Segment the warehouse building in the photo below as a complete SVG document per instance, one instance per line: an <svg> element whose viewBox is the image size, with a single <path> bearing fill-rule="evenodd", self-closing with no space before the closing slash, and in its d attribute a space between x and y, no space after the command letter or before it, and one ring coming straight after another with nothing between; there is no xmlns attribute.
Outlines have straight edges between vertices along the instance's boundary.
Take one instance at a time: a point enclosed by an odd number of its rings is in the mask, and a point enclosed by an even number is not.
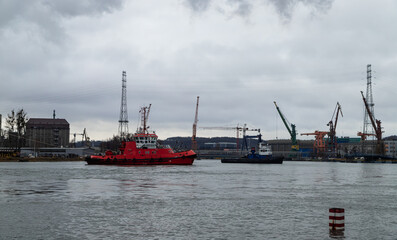
<svg viewBox="0 0 397 240"><path fill-rule="evenodd" d="M30 118L26 124L26 141L27 147L35 148L52 147L65 147L69 145L70 127L68 122L64 119L59 119L55 118Z"/></svg>

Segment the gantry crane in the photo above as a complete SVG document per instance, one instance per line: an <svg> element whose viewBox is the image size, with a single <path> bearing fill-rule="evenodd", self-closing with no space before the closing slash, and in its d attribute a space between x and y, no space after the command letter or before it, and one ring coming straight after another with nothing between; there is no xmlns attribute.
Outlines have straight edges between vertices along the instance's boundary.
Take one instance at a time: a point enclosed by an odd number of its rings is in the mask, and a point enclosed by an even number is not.
<svg viewBox="0 0 397 240"><path fill-rule="evenodd" d="M377 138L377 143L376 152L379 154L384 154L384 149L382 139L382 132L381 121L374 118L374 117L364 96L362 90L361 92L362 98L367 112L371 122L373 128L375 132L375 134L362 133L360 132L359 131L358 136L361 136L364 141L366 137L366 136L373 135Z"/></svg>
<svg viewBox="0 0 397 240"><path fill-rule="evenodd" d="M197 144L196 135L198 119L198 114L199 100L199 96L197 96L197 100L196 107L195 116L193 125L192 142L192 148L193 150L197 150Z"/></svg>
<svg viewBox="0 0 397 240"><path fill-rule="evenodd" d="M239 147L239 132L243 129L237 125L237 127L200 127L201 129L214 130L236 130L236 148L238 151Z"/></svg>
<svg viewBox="0 0 397 240"><path fill-rule="evenodd" d="M360 136L362 141L366 140L368 136L376 136L376 135L372 133L367 133L359 132L358 131L357 136Z"/></svg>
<svg viewBox="0 0 397 240"><path fill-rule="evenodd" d="M329 138L329 143L328 143L331 149L331 151L336 151L337 147L336 130L338 120L339 112L343 118L342 108L341 110L341 105L337 102L333 115L331 119L327 125L329 128L330 129L328 134ZM335 121L333 121L334 117L335 115ZM335 114L336 112L336 116Z"/></svg>
<svg viewBox="0 0 397 240"><path fill-rule="evenodd" d="M244 124L243 128L241 130L243 133L243 145L241 149L241 150L246 149L244 150L248 150L248 144L247 139L254 138L254 139L257 138L258 140L258 142L260 142L262 141L261 136L260 129L250 129L246 127L246 124ZM253 131L258 132L258 135L254 136L247 136L246 133L248 131Z"/></svg>
<svg viewBox="0 0 397 240"><path fill-rule="evenodd" d="M326 131L319 131L317 130L313 133L301 133L301 135L315 135L315 138L314 147L316 155L318 156L325 152L327 147L326 142L324 139L324 137L330 132Z"/></svg>
<svg viewBox="0 0 397 240"><path fill-rule="evenodd" d="M260 129L253 129L247 128L246 124L244 124L242 128L238 125L235 127L200 127L201 129L214 130L236 130L236 149L239 150L239 146L240 146L239 142L240 136L240 131L242 132L243 136L243 146L241 147L246 147L247 149L247 140L245 139L252 138L258 138L260 142L261 140L261 138ZM258 136L246 136L246 132L248 131L256 131L259 133Z"/></svg>
<svg viewBox="0 0 397 240"><path fill-rule="evenodd" d="M296 126L295 124L291 124L283 114L277 105L275 101L274 102L274 103L279 114L286 128L289 133L291 138L292 145L291 147L293 151L295 151L299 150L299 145L297 144L296 135L297 135L296 130Z"/></svg>

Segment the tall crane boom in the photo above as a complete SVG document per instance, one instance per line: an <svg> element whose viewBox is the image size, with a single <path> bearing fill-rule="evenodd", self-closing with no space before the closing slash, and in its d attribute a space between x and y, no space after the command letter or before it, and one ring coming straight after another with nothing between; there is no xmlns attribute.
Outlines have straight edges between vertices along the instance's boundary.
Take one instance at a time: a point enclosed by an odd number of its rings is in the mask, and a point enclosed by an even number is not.
<svg viewBox="0 0 397 240"><path fill-rule="evenodd" d="M337 148L336 133L336 129L339 115L339 111L342 117L343 117L342 109L340 104L337 102L333 115L331 119L327 125L328 125L330 129L328 135L330 140L329 145L331 146L332 150L336 150ZM335 122L333 121L334 117L335 115Z"/></svg>
<svg viewBox="0 0 397 240"><path fill-rule="evenodd" d="M375 135L377 139L377 153L382 154L384 153L384 150L382 142L382 134L381 121L374 118L374 117L370 109L370 107L365 98L362 91L361 92L362 98L367 112L370 119L372 125L375 131Z"/></svg>
<svg viewBox="0 0 397 240"><path fill-rule="evenodd" d="M196 107L195 116L193 125L192 142L192 148L193 150L197 150L197 145L196 134L197 130L198 116L199 99L199 96L197 96L197 100Z"/></svg>
<svg viewBox="0 0 397 240"><path fill-rule="evenodd" d="M297 143L296 136L296 125L294 124L290 124L290 127L288 121L281 111L277 105L277 104L274 100L274 103L279 114L286 128L290 135L292 143L292 147L291 145L292 150L299 150L299 147Z"/></svg>
<svg viewBox="0 0 397 240"><path fill-rule="evenodd" d="M362 90L361 93L365 107L370 119L372 125L375 131L375 135L379 141L380 140L382 139L381 122L380 120L375 119L370 110L370 108L364 96Z"/></svg>

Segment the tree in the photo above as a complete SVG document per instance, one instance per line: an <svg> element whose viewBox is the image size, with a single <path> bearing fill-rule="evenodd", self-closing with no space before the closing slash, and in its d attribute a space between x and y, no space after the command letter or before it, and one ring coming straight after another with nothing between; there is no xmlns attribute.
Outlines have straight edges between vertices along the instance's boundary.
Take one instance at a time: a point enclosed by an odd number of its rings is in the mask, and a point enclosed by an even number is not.
<svg viewBox="0 0 397 240"><path fill-rule="evenodd" d="M15 111L13 110L12 109L11 114L7 114L6 123L7 124L6 127L8 130L8 132L14 132L15 124L16 120L15 115Z"/></svg>
<svg viewBox="0 0 397 240"><path fill-rule="evenodd" d="M101 152L105 152L107 150L117 151L120 146L121 142L121 140L119 136L114 136L111 138L107 139L107 140L102 142L100 148L101 146Z"/></svg>
<svg viewBox="0 0 397 240"><path fill-rule="evenodd" d="M10 114L7 114L6 122L6 126L8 138L8 147L11 147L20 150L21 147L24 146L25 142L26 142L25 138L26 126L27 120L28 122L27 113L22 109L20 109L16 114L14 110L12 110Z"/></svg>
<svg viewBox="0 0 397 240"><path fill-rule="evenodd" d="M118 151L121 145L121 143L122 141L120 136L117 136L113 135L113 137L108 139L107 140L102 142L100 146L101 150L101 152L105 152L107 150ZM133 134L129 133L126 136L127 141L133 138Z"/></svg>
<svg viewBox="0 0 397 240"><path fill-rule="evenodd" d="M6 122L6 126L5 126L7 130L6 131L7 138L6 143L5 141L7 147L12 147L13 149L16 145L17 139L15 132L15 124L16 120L15 116L15 112L13 109L10 114L7 114Z"/></svg>

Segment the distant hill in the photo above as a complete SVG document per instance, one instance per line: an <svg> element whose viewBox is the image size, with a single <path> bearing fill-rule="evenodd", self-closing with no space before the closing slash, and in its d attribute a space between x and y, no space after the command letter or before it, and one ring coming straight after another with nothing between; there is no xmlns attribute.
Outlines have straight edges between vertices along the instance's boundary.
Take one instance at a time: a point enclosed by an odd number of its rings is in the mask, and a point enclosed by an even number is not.
<svg viewBox="0 0 397 240"><path fill-rule="evenodd" d="M382 140L394 141L397 141L397 135L394 135L386 137Z"/></svg>

